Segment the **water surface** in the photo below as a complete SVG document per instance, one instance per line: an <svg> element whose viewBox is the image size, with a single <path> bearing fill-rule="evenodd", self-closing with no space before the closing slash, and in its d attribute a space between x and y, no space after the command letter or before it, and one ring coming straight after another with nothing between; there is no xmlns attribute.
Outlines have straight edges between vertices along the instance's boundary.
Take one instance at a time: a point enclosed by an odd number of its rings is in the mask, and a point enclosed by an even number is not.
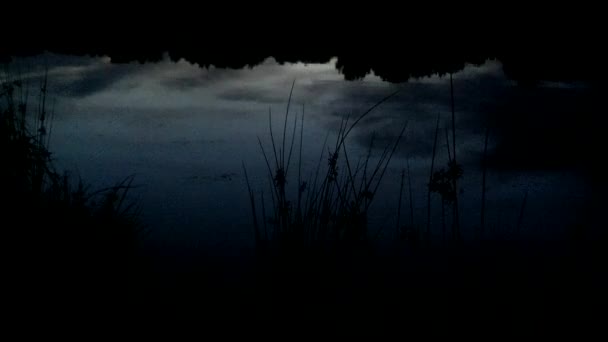
<svg viewBox="0 0 608 342"><path fill-rule="evenodd" d="M360 80L346 81L336 66L336 59L324 64L278 63L270 57L256 67L240 69L203 68L183 60L146 63L113 64L108 57L75 57L46 54L19 60L13 64L33 86L43 73L41 66L47 65L50 92L56 102L51 145L58 167L78 175L95 187L108 186L134 173L137 186L132 195L140 201L144 223L150 228L149 240L155 243L186 248L241 248L252 244L251 214L241 164L245 163L255 191L269 191L267 172L257 139L270 151L268 116L272 112L274 135L281 144L285 113L291 86L295 79L288 126L290 131L294 116L304 114L303 175L309 177L319 161L323 140L327 134L334 139L343 116L355 117L392 92L400 89L397 95L379 107L358 125L347 142L350 160L356 160L365 155L371 136L375 134L375 153L395 139L402 125L408 122L406 133L388 169L370 215L370 230L375 237L395 236L395 223L401 173L409 161L411 175L415 226L424 226L426 222L426 197L436 117L441 116L441 129L436 164L439 169L447 164L444 128L451 117L449 76L431 75L397 84L385 82L372 73ZM505 76L500 61L489 60L480 66L468 66L453 75L458 159L465 171L461 185L461 216L465 237L472 238L479 225L481 186L481 159L485 129L490 126L489 156L492 161L487 180L487 230L493 236L508 236L516 225L525 191L528 195L522 229L528 236L557 237L586 215L590 186L579 154L590 154L581 143L577 116L587 103L588 85L575 83L544 82L532 87L519 85ZM440 236L439 197L433 195L433 235ZM402 220L411 221L407 194L403 203ZM564 143L564 133L577 139ZM288 186L297 184L295 170ZM289 131L286 146L291 143Z"/></svg>

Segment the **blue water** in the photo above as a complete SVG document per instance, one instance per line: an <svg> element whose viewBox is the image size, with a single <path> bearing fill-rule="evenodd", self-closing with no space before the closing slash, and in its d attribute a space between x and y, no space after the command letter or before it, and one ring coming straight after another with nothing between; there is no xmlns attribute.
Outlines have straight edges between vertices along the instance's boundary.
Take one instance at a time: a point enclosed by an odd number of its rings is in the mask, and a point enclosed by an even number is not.
<svg viewBox="0 0 608 342"><path fill-rule="evenodd" d="M162 245L189 248L238 248L252 245L251 214L241 164L246 164L255 192L268 190L267 170L257 142L259 136L269 152L268 112L272 111L274 135L281 143L285 112L291 84L295 80L288 127L290 132L294 116L304 114L303 175L308 177L317 164L324 136L335 138L342 116L357 116L383 97L400 88L399 94L378 108L355 129L347 142L350 159L354 161L365 154L371 134L375 131L378 149L393 139L404 122L409 121L406 135L388 169L370 215L370 230L380 238L389 238L395 235L395 223L401 171L409 157L412 186L415 225L424 226L426 221L426 194L436 117L440 113L442 122L436 163L439 168L447 163L443 126L450 117L450 97L449 78L434 75L400 84L385 83L372 74L359 81L346 81L336 69L334 59L326 64L278 64L271 57L256 67L241 70L202 68L184 61L137 64L112 64L108 57L72 57L47 54L17 61L31 68L21 76L33 83L42 75L41 65L48 65L49 86L55 107L51 145L58 167L80 176L95 188L111 185L134 173L137 187L132 194L142 207L142 219L150 231L149 240ZM487 234L506 237L515 227L526 188L528 192L523 228L524 234L548 237L561 235L568 225L575 222L589 190L587 181L573 168L531 169L521 168L489 169L487 183ZM460 206L464 237L472 238L479 221L481 186L480 160L486 123L495 120L502 107L519 108L509 99L523 90L513 81L506 79L499 61L488 61L479 67L469 66L454 75L458 159L465 169L461 185ZM576 92L582 85L540 83L537 91ZM439 198L433 196L433 233L439 237L440 221ZM405 193L401 219L410 222L408 197ZM491 154L500 138L494 135L488 145ZM552 106L567 100L556 96ZM296 185L295 170L288 185Z"/></svg>

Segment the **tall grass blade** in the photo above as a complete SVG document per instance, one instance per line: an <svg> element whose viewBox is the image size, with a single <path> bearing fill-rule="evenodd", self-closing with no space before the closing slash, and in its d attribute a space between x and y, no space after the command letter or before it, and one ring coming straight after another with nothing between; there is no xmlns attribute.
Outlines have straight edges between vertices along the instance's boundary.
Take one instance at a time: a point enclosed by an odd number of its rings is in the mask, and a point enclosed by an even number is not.
<svg viewBox="0 0 608 342"><path fill-rule="evenodd" d="M399 238L401 229L400 224L401 213L402 203L402 196L404 183L405 171L406 170L402 169L401 176L400 186L398 202L397 216L396 227L397 238Z"/></svg>
<svg viewBox="0 0 608 342"><path fill-rule="evenodd" d="M414 212L413 199L413 195L411 179L411 173L410 171L409 156L406 160L407 165L408 183L409 194L410 214L410 221L411 229L413 229L414 225Z"/></svg>
<svg viewBox="0 0 608 342"><path fill-rule="evenodd" d="M287 175L289 168L293 150L294 143L296 138L297 116L297 112L294 117L294 124L293 129L291 142L288 156L287 163L285 167L285 172Z"/></svg>
<svg viewBox="0 0 608 342"><path fill-rule="evenodd" d="M480 238L483 238L484 233L485 229L485 212L486 208L485 204L486 200L486 187L487 165L487 151L489 135L489 126L486 129L485 135L484 148L482 158L482 186L481 201L480 234Z"/></svg>
<svg viewBox="0 0 608 342"><path fill-rule="evenodd" d="M272 126L272 121L271 110L269 107L269 129L273 151L275 162L275 166L278 171L279 167L279 162L278 160L276 147L274 138Z"/></svg>
<svg viewBox="0 0 608 342"><path fill-rule="evenodd" d="M452 177L454 194L453 209L454 220L455 238L460 241L460 230L459 217L458 198L457 177ZM453 163L457 166L456 149L456 140L455 117L455 110L453 84L453 77L451 72L450 74L450 88L451 100L452 122L453 156Z"/></svg>
<svg viewBox="0 0 608 342"><path fill-rule="evenodd" d="M526 188L522 202L517 222L516 231L516 235L519 237L520 232L523 225L523 221L527 199L529 191L529 188Z"/></svg>
<svg viewBox="0 0 608 342"><path fill-rule="evenodd" d="M284 165L285 159L285 144L287 127L287 123L292 95L295 84L295 78L294 80L291 87L288 100L287 105L285 116L283 133L282 146L282 151L280 161L280 166L285 169L285 163Z"/></svg>
<svg viewBox="0 0 608 342"><path fill-rule="evenodd" d="M300 128L300 141L299 150L298 173L298 203L297 205L298 209L298 213L301 217L302 214L301 209L301 204L302 194L305 190L305 186L302 182L301 176L302 164L302 158L303 136L304 119L305 113L305 107L302 103L302 112Z"/></svg>
<svg viewBox="0 0 608 342"><path fill-rule="evenodd" d="M372 198L374 198L377 191L381 182L392 157L401 139L402 138L407 127L409 122L406 122L404 125L397 138L390 153L386 159L386 162L385 162L381 172L376 183L376 185L372 193ZM368 208L371 203L370 201L367 205Z"/></svg>
<svg viewBox="0 0 608 342"><path fill-rule="evenodd" d="M426 235L427 241L430 241L431 214L431 191L430 184L432 183L434 168L438 136L439 131L440 113L437 116L433 147L431 163L429 178L429 183L427 195L427 224Z"/></svg>
<svg viewBox="0 0 608 342"><path fill-rule="evenodd" d="M369 108L362 114L352 123L350 127L344 134L342 138L343 142L349 134L356 125L376 108L396 95L402 90L398 89L384 98L377 102Z"/></svg>
<svg viewBox="0 0 608 342"><path fill-rule="evenodd" d="M252 191L247 172L244 161L243 163L242 161L242 166L244 173L247 186L249 194L251 207L252 208L253 222L255 238L256 244L259 244L260 240L260 235L255 204L255 200L253 191Z"/></svg>

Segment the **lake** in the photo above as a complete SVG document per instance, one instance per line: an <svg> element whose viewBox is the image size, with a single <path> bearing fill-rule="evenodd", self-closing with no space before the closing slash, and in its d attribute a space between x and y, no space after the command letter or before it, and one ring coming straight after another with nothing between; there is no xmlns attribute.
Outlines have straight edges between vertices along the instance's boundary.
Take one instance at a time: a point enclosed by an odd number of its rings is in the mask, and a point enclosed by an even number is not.
<svg viewBox="0 0 608 342"><path fill-rule="evenodd" d="M182 59L174 62L166 56L157 62L115 64L109 57L80 57L49 54L19 58L11 64L12 73L19 73L34 89L47 68L50 95L55 110L50 147L58 167L82 178L94 188L110 186L130 175L135 175L132 198L139 201L150 244L184 250L236 251L253 246L252 216L242 164L246 166L253 190L269 199L269 177L257 137L270 152L269 111L276 143L282 146L285 115L293 83L285 145L291 146L293 119L303 116L302 179L311 179L319 160L325 166L329 157L327 148L321 153L326 136L333 147L342 119L349 116L350 122L392 92L400 92L376 108L355 127L346 142L349 160L354 164L366 155L373 135L373 156L379 156L386 145L394 141L404 123L408 125L382 180L369 217L369 234L382 240L396 236L397 207L403 170L410 175L412 200L411 208L406 176L400 222L414 222L414 227L426 227L427 192L436 121L441 116L435 170L447 166L445 127L451 128L450 76L433 74L399 83L386 82L372 72L361 79L346 81L334 58L327 63L279 63L271 57L254 66L239 69L202 67ZM549 239L562 237L570 228L589 218L591 192L595 185L588 174L597 151L592 148L594 140L585 140L590 121L584 118L594 108L588 83L543 81L530 87L507 77L499 60L488 60L480 65L469 65L453 74L457 157L465 172L460 183L459 210L464 239L474 239L479 228L484 140L487 126L489 130L486 206L486 228L488 237L511 237L521 216L521 233L531 238ZM432 194L432 235L441 239L441 206L438 194ZM297 130L292 165L287 186L294 189L297 184L297 163L299 159L299 129Z"/></svg>

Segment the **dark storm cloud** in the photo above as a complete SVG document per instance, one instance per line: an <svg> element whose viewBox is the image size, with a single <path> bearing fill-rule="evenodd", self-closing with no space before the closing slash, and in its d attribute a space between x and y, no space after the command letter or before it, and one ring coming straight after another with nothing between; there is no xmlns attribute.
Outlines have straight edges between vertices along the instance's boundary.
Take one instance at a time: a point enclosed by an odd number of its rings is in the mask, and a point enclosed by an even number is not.
<svg viewBox="0 0 608 342"><path fill-rule="evenodd" d="M449 77L422 79L388 87L384 86L372 87L350 87L343 89L340 93L340 97L352 99L362 111L370 107L395 90L399 89L399 93L376 109L375 112L384 112L393 110L407 112L410 119L423 119L428 118L429 111L435 113L449 111L451 100L449 81ZM454 79L454 95L457 102L457 111L468 117L468 113L477 112L488 103L496 100L508 85L500 72L499 66L497 70L490 68L486 70L475 70L457 75ZM464 115L460 115L461 120Z"/></svg>
<svg viewBox="0 0 608 342"><path fill-rule="evenodd" d="M81 74L77 76L77 79L72 81L64 79L63 84L59 85L58 89L66 93L66 95L73 97L85 97L110 88L118 82L137 72L136 68L129 66L108 67L110 68L105 67L88 69Z"/></svg>
<svg viewBox="0 0 608 342"><path fill-rule="evenodd" d="M203 88L212 85L217 86L218 83L230 80L237 80L242 73L241 70L225 69L220 71L206 68L199 67L195 65L182 62L178 62L176 66L180 73L163 76L160 82L161 85L169 89L182 91L186 91L198 88Z"/></svg>
<svg viewBox="0 0 608 342"><path fill-rule="evenodd" d="M493 166L508 169L525 167L529 168L546 169L568 166L580 166L587 167L596 163L597 157L605 144L602 140L601 125L596 124L602 119L597 109L603 107L602 95L597 91L590 89L545 88L531 87L513 89L506 94L501 106L496 108L495 120L492 122L498 143L496 151L491 157Z"/></svg>
<svg viewBox="0 0 608 342"><path fill-rule="evenodd" d="M437 115L440 114L440 132L438 144L441 153L445 153L445 127L451 128L451 104L450 83L448 77L436 78L422 79L398 85L401 89L398 94L377 108L359 123L351 139L361 146L368 146L373 135L376 149L381 149L395 141L403 124L407 121L408 127L396 153L403 156L430 158L432 151ZM511 82L505 79L499 65L491 65L485 68L470 68L454 76L454 89L457 142L460 153L459 160L462 164L478 163L483 146L483 137L487 126L492 127L492 137L489 148L489 154L495 154L494 143L505 141L504 136L510 132L494 128L500 125L499 117L505 115L505 107L516 108L524 107L528 104L522 99L516 100L508 95L517 91ZM354 113L355 117L387 95L397 87L370 87L359 89L352 87L343 91L335 101L343 99L354 99L357 109ZM510 150L513 140L503 147ZM339 117L344 117L345 113L335 113ZM541 106L538 110L547 110Z"/></svg>
<svg viewBox="0 0 608 342"><path fill-rule="evenodd" d="M286 96L282 94L279 94L271 90L262 89L258 88L253 89L245 88L234 88L232 89L228 89L219 94L218 97L220 99L232 101L249 101L268 104L281 103L286 102L287 100Z"/></svg>
<svg viewBox="0 0 608 342"><path fill-rule="evenodd" d="M16 60L11 66L11 70L31 85L40 84L46 72L48 76L49 87L52 91L70 97L85 97L109 88L121 80L133 75L142 69L133 64L123 65L117 65L111 64L101 58L93 58L65 55L47 54Z"/></svg>
<svg viewBox="0 0 608 342"><path fill-rule="evenodd" d="M408 125L402 141L396 153L413 156L427 156L432 148L432 137L434 133L434 125L437 112L436 108L429 110L426 102L417 103L406 96L399 95L382 104L360 121L351 133L350 140L355 143L367 148L373 136L375 148L382 150L385 146L394 143L404 123ZM359 97L356 92L347 95L357 101L356 108L350 113L336 112L332 114L340 119L350 115L349 125L353 123L359 116L387 95L387 89L377 90Z"/></svg>
<svg viewBox="0 0 608 342"><path fill-rule="evenodd" d="M27 57L24 57L13 60L11 64L14 68L22 72L33 71L40 71L46 68L50 70L60 67L73 66L86 66L93 65L99 62L99 59L72 55L62 55L50 53L44 53L44 54Z"/></svg>
<svg viewBox="0 0 608 342"><path fill-rule="evenodd" d="M432 148L432 136L428 139L420 139L425 135L413 134L410 129L406 131L402 137L395 152L399 155L402 155L412 157L428 157ZM367 132L363 134L356 135L355 140L360 144L368 147L373 136L374 149L383 150L388 146L393 146L398 138L399 132L404 123L400 123L400 127L387 132L387 131L378 129L371 132Z"/></svg>
<svg viewBox="0 0 608 342"><path fill-rule="evenodd" d="M206 80L201 77L183 76L178 77L173 77L162 80L161 83L164 86L170 89L174 89L184 91L192 89L204 87L208 85L208 80Z"/></svg>

